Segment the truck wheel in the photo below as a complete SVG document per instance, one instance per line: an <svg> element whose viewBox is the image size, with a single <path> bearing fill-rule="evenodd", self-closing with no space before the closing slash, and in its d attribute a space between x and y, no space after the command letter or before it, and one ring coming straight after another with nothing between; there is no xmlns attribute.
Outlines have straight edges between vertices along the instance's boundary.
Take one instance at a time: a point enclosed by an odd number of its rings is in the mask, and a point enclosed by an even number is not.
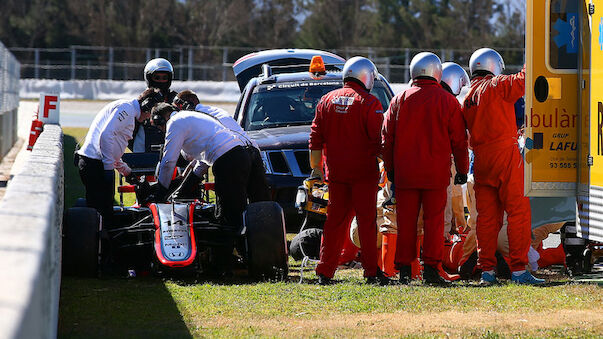
<svg viewBox="0 0 603 339"><path fill-rule="evenodd" d="M586 273L584 265L585 261L585 251L587 248L587 240L578 237L575 222L567 222L561 229L561 239L563 244L563 248L566 254L566 268L567 272L571 277L578 276Z"/></svg>
<svg viewBox="0 0 603 339"><path fill-rule="evenodd" d="M246 228L246 240L249 275L255 279L273 279L282 280L287 278L288 274L288 256L286 244L284 218L282 209L278 203L269 201L265 201L249 204L244 214L244 224Z"/></svg>
<svg viewBox="0 0 603 339"><path fill-rule="evenodd" d="M62 270L64 274L77 276L94 277L98 276L99 258L99 234L100 216L95 208L84 207L74 207L67 210L64 217L63 224L62 255Z"/></svg>

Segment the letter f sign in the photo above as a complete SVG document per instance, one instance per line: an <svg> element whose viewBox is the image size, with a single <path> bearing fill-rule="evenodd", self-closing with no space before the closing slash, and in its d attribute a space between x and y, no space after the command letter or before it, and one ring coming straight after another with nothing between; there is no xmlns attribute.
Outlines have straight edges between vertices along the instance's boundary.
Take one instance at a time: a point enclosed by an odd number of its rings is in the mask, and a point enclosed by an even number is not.
<svg viewBox="0 0 603 339"><path fill-rule="evenodd" d="M56 109L57 96L45 96L44 99L43 118L48 118L49 114L49 110L54 109L52 110Z"/></svg>
<svg viewBox="0 0 603 339"><path fill-rule="evenodd" d="M46 94L42 93L40 96L39 106L39 110L38 119L45 123L55 124L59 123L60 114L59 110L60 104L60 99L59 95L55 94Z"/></svg>

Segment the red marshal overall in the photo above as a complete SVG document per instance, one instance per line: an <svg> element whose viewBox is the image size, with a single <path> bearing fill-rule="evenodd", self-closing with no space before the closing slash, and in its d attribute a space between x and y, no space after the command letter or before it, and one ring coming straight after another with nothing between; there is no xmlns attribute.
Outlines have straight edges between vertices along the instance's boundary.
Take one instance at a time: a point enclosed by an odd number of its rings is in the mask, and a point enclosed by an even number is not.
<svg viewBox="0 0 603 339"><path fill-rule="evenodd" d="M334 275L345 239L349 236L347 231L353 217L357 217L360 241L362 249L361 260L365 276L375 276L377 272L377 261L376 198L379 176L377 159L380 149L380 135L383 119L383 111L380 101L362 86L352 81L348 81L343 88L331 92L322 97L317 107L315 116L311 129L309 148L313 150L322 150L328 170L327 178L329 182L329 202L320 253L320 261L315 272L331 279Z"/></svg>

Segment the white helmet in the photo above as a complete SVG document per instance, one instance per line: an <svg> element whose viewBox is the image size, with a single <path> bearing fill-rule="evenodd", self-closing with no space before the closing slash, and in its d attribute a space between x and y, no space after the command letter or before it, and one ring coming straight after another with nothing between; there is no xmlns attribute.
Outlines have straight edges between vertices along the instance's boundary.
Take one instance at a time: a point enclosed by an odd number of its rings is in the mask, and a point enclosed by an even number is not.
<svg viewBox="0 0 603 339"><path fill-rule="evenodd" d="M482 48L475 51L472 55L470 59L469 66L471 75L474 76L476 72L481 71L485 71L491 73L495 76L500 75L505 68L505 65L502 56L496 51L490 48Z"/></svg>
<svg viewBox="0 0 603 339"><path fill-rule="evenodd" d="M348 60L345 64L343 68L343 78L344 82L351 78L356 80L362 84L369 91L373 88L374 82L378 75L377 69L373 62L366 58L357 56Z"/></svg>
<svg viewBox="0 0 603 339"><path fill-rule="evenodd" d="M435 79L438 82L440 82L442 75L442 66L440 58L436 55L430 52L422 52L414 56L410 64L410 75L413 80L420 77L427 77Z"/></svg>
<svg viewBox="0 0 603 339"><path fill-rule="evenodd" d="M157 88L164 92L170 88L173 77L173 68L170 62L163 58L156 58L149 61L146 65L143 74L148 88ZM156 72L168 72L168 78L167 82L157 82L153 81L152 76Z"/></svg>
<svg viewBox="0 0 603 339"><path fill-rule="evenodd" d="M450 90L453 95L458 96L460 93L462 88L470 83L469 77L464 69L459 65L455 63L451 62L446 62L442 64L442 76L441 83L446 85Z"/></svg>

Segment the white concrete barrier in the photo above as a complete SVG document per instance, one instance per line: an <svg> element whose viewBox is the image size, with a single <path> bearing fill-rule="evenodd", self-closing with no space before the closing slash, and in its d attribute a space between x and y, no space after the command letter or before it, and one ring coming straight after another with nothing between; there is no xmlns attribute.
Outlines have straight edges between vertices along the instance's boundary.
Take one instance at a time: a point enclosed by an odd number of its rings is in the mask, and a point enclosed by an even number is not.
<svg viewBox="0 0 603 339"><path fill-rule="evenodd" d="M138 97L146 87L145 81L122 81L100 80L63 80L33 79L21 79L19 94L20 98L29 99L39 98L40 93L60 93L62 99L110 100L123 99L129 99ZM201 101L218 102L237 102L239 98L240 92L237 83L233 81L227 82L205 81L173 81L171 89L178 92L187 89L192 90L197 93Z"/></svg>
<svg viewBox="0 0 603 339"><path fill-rule="evenodd" d="M46 125L24 167L9 183L5 196L0 203L0 338L56 338L57 332L61 265L61 232L64 198L63 141L62 129L57 125Z"/></svg>

